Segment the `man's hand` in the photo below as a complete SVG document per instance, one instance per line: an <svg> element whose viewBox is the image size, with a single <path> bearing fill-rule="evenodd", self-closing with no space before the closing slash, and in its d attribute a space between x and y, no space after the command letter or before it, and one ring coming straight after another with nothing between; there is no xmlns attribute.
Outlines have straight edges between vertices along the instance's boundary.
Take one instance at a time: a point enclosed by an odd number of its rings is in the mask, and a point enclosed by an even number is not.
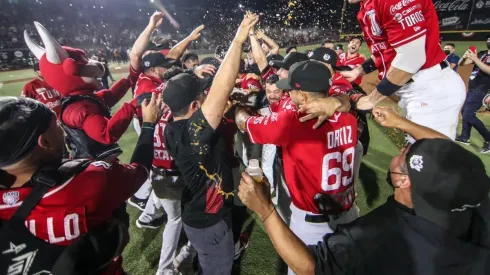
<svg viewBox="0 0 490 275"><path fill-rule="evenodd" d="M341 102L337 98L333 97L322 98L316 99L307 104L300 106L299 113L306 113L307 115L300 118L301 123L302 122L308 121L315 118L318 118L318 120L313 127L315 129L319 128L325 120L329 119L337 110L341 106Z"/></svg>
<svg viewBox="0 0 490 275"><path fill-rule="evenodd" d="M212 65L206 64L205 65L201 65L197 67L195 67L193 71L195 75L202 79L206 77L202 74L208 73L206 74L214 75L216 72L216 67Z"/></svg>
<svg viewBox="0 0 490 275"><path fill-rule="evenodd" d="M156 29L157 28L162 24L164 15L162 12L154 12L150 19L149 24L149 25L152 29Z"/></svg>
<svg viewBox="0 0 490 275"><path fill-rule="evenodd" d="M257 183L251 176L243 172L239 188L238 196L246 206L257 214L263 222L274 210L273 204L271 200L270 191L270 185L268 181L264 178L264 182Z"/></svg>
<svg viewBox="0 0 490 275"><path fill-rule="evenodd" d="M258 39L263 39L265 35L264 31L262 30L258 30L256 33L257 40Z"/></svg>
<svg viewBox="0 0 490 275"><path fill-rule="evenodd" d="M235 111L235 122L239 130L244 131L246 131L246 125L245 125L247 121L250 116L246 108L239 106L238 105Z"/></svg>
<svg viewBox="0 0 490 275"><path fill-rule="evenodd" d="M241 23L238 29L237 33L234 40L242 44L246 42L248 38L248 36L250 29L256 25L260 17L256 14L252 14L251 12L247 11L242 22Z"/></svg>
<svg viewBox="0 0 490 275"><path fill-rule="evenodd" d="M358 110L371 110L375 107L377 103L375 101L374 102L370 96L361 96L357 102L356 106Z"/></svg>
<svg viewBox="0 0 490 275"><path fill-rule="evenodd" d="M169 110L167 106L163 102L163 100L162 93L159 93L156 97L156 93L152 93L152 96L150 100L146 99L146 100L142 102L142 112L143 122L155 123L158 122L164 113Z"/></svg>
<svg viewBox="0 0 490 275"><path fill-rule="evenodd" d="M467 50L463 56L463 58L469 59L470 60L474 62L478 59L479 60L478 56L476 52L473 52L469 50Z"/></svg>
<svg viewBox="0 0 490 275"><path fill-rule="evenodd" d="M361 76L362 68L361 66L350 71L341 71L340 74L350 82L354 82L357 78Z"/></svg>
<svg viewBox="0 0 490 275"><path fill-rule="evenodd" d="M385 127L393 128L397 128L401 126L406 119L402 117L398 114L394 108L390 107L375 107L372 112L373 115L376 121L381 125Z"/></svg>
<svg viewBox="0 0 490 275"><path fill-rule="evenodd" d="M193 41L197 40L201 35L201 33L200 32L206 27L203 25L201 25L195 29L189 36L189 39Z"/></svg>

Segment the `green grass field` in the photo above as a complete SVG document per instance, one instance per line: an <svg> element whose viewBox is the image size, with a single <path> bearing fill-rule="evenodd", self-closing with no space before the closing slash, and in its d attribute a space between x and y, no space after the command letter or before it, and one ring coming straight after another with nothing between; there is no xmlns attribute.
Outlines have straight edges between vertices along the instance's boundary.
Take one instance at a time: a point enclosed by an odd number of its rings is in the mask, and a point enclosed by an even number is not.
<svg viewBox="0 0 490 275"><path fill-rule="evenodd" d="M360 175L360 181L356 184L358 196L357 202L361 210L362 214L366 214L379 205L383 203L393 191L384 183L387 169L391 159L399 150L393 143L393 131L388 133L386 129L377 125L374 121L370 121L371 144L368 154L364 157ZM158 230L144 230L131 226L130 230L131 240L124 253L125 268L128 273L134 275L144 275L155 274L160 253L162 228ZM256 224L253 216L247 223L252 229L250 246L242 258L241 263L234 269L234 274L246 274L250 275L275 274L278 266L277 255L259 220ZM131 125L120 141L124 153L121 158L122 162L127 162L131 156L137 137ZM0 96L19 96L24 83L20 82L0 85ZM24 71L4 72L0 73L0 82L31 77L33 72L25 69ZM477 155L483 143L482 137L473 131L472 136L472 146L465 147ZM480 49L484 49L484 43L468 43L457 43L457 51L460 55L471 45L475 45ZM132 226L139 214L133 207L127 207L131 217ZM488 171L490 171L490 156L480 155ZM479 115L485 123L490 128L490 115ZM125 73L113 75L116 79L128 75ZM120 102L130 99L130 93ZM301 51L315 47L302 47ZM113 70L120 65L112 65ZM363 53L367 55L365 47Z"/></svg>

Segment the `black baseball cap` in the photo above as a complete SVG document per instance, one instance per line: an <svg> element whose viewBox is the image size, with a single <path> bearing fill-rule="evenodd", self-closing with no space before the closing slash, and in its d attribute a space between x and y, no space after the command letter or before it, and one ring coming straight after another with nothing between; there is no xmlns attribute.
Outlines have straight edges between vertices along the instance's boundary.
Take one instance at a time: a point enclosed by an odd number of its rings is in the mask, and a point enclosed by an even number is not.
<svg viewBox="0 0 490 275"><path fill-rule="evenodd" d="M165 88L162 93L164 103L169 106L170 110L175 113L180 111L187 106L198 97L200 93L204 92L203 86L201 82L191 75L187 73L182 73L176 76L175 76L165 83L166 84Z"/></svg>
<svg viewBox="0 0 490 275"><path fill-rule="evenodd" d="M343 45L341 44L337 44L335 48L337 50L343 50Z"/></svg>
<svg viewBox="0 0 490 275"><path fill-rule="evenodd" d="M297 52L291 52L282 60L273 60L269 62L269 66L270 65L277 68L281 68L286 70L290 70L291 66L299 62L308 60L308 56L306 54Z"/></svg>
<svg viewBox="0 0 490 275"><path fill-rule="evenodd" d="M168 58L163 54L159 52L154 52L156 53L151 53L143 57L142 64L143 71L153 67L157 67L170 68L176 64L176 60Z"/></svg>
<svg viewBox="0 0 490 275"><path fill-rule="evenodd" d="M322 47L321 47L314 49L309 55L309 59L318 61L331 65L334 70L337 68L337 64L338 60L337 55L335 51L331 49Z"/></svg>
<svg viewBox="0 0 490 275"><path fill-rule="evenodd" d="M488 199L488 194L490 190L490 179L485 171L485 167L480 158L452 141L444 139L423 139L414 143L408 151L406 159L411 186L412 201L416 215L440 226L451 236L458 237L468 232L473 215L482 202Z"/></svg>
<svg viewBox="0 0 490 275"><path fill-rule="evenodd" d="M331 86L331 78L332 76L330 71L325 65L320 62L312 60L308 60L306 61L302 61L293 65L290 69L288 74L288 78L279 80L276 84L279 89L288 90L300 90L308 92L328 92Z"/></svg>

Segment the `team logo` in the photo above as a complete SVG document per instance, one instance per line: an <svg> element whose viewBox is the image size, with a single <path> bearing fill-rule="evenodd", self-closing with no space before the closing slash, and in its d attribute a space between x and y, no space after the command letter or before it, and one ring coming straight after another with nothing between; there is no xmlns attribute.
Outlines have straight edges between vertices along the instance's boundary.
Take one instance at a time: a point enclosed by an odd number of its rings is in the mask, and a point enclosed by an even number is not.
<svg viewBox="0 0 490 275"><path fill-rule="evenodd" d="M394 20L399 21L403 19L403 15L400 13L396 13L394 16Z"/></svg>
<svg viewBox="0 0 490 275"><path fill-rule="evenodd" d="M270 66L273 66L274 64L275 63L271 60L269 63Z"/></svg>
<svg viewBox="0 0 490 275"><path fill-rule="evenodd" d="M479 9L484 8L482 7L486 4L481 0L477 2L475 6L477 6L475 7Z"/></svg>
<svg viewBox="0 0 490 275"><path fill-rule="evenodd" d="M326 61L330 60L331 56L329 54L325 54L323 57L324 60Z"/></svg>
<svg viewBox="0 0 490 275"><path fill-rule="evenodd" d="M313 55L313 51L312 51L308 53L308 57L311 58Z"/></svg>
<svg viewBox="0 0 490 275"><path fill-rule="evenodd" d="M419 172L423 169L423 157L418 155L413 155L410 159L410 167L415 170Z"/></svg>
<svg viewBox="0 0 490 275"><path fill-rule="evenodd" d="M29 271L33 263L38 250L28 252L24 254L19 255L19 253L23 251L26 247L26 244L16 245L11 242L10 241L10 245L9 249L2 251L2 255L12 254L16 255L12 259L12 264L8 267L8 271L7 275L29 274ZM35 273L38 274L44 274L42 273Z"/></svg>
<svg viewBox="0 0 490 275"><path fill-rule="evenodd" d="M3 200L4 204L11 205L13 205L19 201L19 199L20 195L18 191L11 191L3 194Z"/></svg>
<svg viewBox="0 0 490 275"><path fill-rule="evenodd" d="M96 167L102 167L106 170L109 170L110 169L112 165L106 162L102 161L96 161L98 162L94 162L90 165L92 165Z"/></svg>
<svg viewBox="0 0 490 275"><path fill-rule="evenodd" d="M150 66L150 62L149 61L145 61L144 65L146 66L144 67L149 67Z"/></svg>

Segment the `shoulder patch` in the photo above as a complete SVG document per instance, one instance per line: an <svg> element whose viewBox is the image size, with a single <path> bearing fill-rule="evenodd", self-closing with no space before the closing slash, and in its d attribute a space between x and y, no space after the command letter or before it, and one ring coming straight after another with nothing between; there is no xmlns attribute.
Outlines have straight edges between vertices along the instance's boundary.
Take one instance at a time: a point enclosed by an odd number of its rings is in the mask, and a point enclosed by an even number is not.
<svg viewBox="0 0 490 275"><path fill-rule="evenodd" d="M98 167L102 167L106 170L109 170L112 166L112 164L102 161L97 161L90 164L93 166Z"/></svg>

